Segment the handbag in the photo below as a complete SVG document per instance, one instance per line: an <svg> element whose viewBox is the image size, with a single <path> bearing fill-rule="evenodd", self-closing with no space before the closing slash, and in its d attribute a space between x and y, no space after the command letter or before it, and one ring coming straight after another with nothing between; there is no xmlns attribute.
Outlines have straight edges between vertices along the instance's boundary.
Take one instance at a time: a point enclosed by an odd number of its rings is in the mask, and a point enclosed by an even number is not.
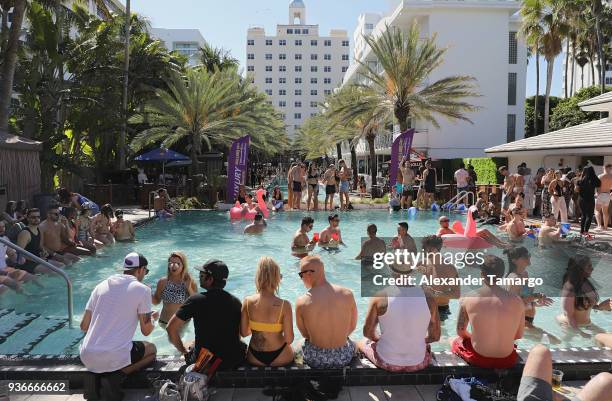
<svg viewBox="0 0 612 401"><path fill-rule="evenodd" d="M178 386L170 381L168 381L160 388L159 395L159 401L181 401L181 397Z"/></svg>
<svg viewBox="0 0 612 401"><path fill-rule="evenodd" d="M194 364L187 367L186 371L180 379L179 384L180 391L182 395L182 401L207 401L210 397L210 393L208 389L208 376L194 371Z"/></svg>

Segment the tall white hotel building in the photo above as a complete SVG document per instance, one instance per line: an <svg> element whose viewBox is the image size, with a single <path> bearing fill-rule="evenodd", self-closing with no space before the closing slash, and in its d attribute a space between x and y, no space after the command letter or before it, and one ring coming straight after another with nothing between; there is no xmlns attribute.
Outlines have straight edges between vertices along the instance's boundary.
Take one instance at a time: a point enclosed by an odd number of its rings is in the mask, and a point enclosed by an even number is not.
<svg viewBox="0 0 612 401"><path fill-rule="evenodd" d="M282 113L288 134L291 139L299 127L309 118L317 113L319 103L323 101L325 96L341 85L345 73L350 63L350 44L346 30L331 30L329 36L319 36L319 25L310 25L306 23L306 8L303 0L293 0L289 6L289 23L285 25L277 25L276 36L267 36L263 27L254 27L247 30L247 73L253 75L256 86L268 95L271 103Z"/></svg>

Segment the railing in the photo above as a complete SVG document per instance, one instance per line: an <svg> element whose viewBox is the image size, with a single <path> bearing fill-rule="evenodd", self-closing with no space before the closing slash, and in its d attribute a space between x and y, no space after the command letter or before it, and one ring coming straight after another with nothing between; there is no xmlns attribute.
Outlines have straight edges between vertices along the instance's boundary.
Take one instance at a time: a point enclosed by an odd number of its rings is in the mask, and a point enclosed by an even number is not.
<svg viewBox="0 0 612 401"><path fill-rule="evenodd" d="M154 206L154 200L157 193L156 191L150 191L148 195L148 217L151 218L151 214L152 208L151 209L152 203Z"/></svg>
<svg viewBox="0 0 612 401"><path fill-rule="evenodd" d="M0 243L15 250L19 253L24 255L33 261L44 266L49 269L61 276L65 280L67 285L68 309L68 319L69 327L73 329L73 289L71 281L67 274L61 269L44 260L39 257L20 247L10 241L6 238L0 237Z"/></svg>
<svg viewBox="0 0 612 401"><path fill-rule="evenodd" d="M475 204L474 199L475 201L475 196L473 192L469 191L461 191L460 193L456 195L449 201L445 203L442 207L442 209L447 209L450 211L453 207L457 207L459 203L461 203L466 200L471 204ZM470 196L471 198L471 203L470 200Z"/></svg>

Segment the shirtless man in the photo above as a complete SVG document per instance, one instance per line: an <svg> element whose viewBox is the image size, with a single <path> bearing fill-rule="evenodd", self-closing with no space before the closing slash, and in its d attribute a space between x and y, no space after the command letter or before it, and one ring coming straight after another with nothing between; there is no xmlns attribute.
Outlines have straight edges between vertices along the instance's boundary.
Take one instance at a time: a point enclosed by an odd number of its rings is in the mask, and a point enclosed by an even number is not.
<svg viewBox="0 0 612 401"><path fill-rule="evenodd" d="M119 209L115 211L116 220L111 227L111 231L114 235L116 241L123 242L129 242L135 240L135 231L132 222L123 219L123 211Z"/></svg>
<svg viewBox="0 0 612 401"><path fill-rule="evenodd" d="M495 283L494 278L503 278L505 269L503 260L493 255L486 255L481 266L481 275L484 285L475 291L460 299L460 309L457 324L457 333L459 337L452 342L451 350L467 362L478 367L503 369L513 367L519 358L515 350L514 340L522 338L524 329L525 309L523 301L519 296L513 295ZM471 322L471 333L467 328Z"/></svg>
<svg viewBox="0 0 612 401"><path fill-rule="evenodd" d="M441 251L443 244L442 238L436 235L430 235L423 238L422 243L422 247L427 257L426 264L421 266L417 266L417 270L424 275L432 279L445 278L458 278L458 273L454 265L444 262ZM439 316L441 321L445 320L451 315L449 304L451 299L459 299L461 294L460 286L456 285L433 285L429 287L438 307Z"/></svg>
<svg viewBox="0 0 612 401"><path fill-rule="evenodd" d="M405 209L412 207L412 203L414 196L413 186L416 177L414 172L407 157L404 157L401 162L399 167L402 177L402 186L401 203L401 207Z"/></svg>
<svg viewBox="0 0 612 401"><path fill-rule="evenodd" d="M246 226L243 232L245 234L261 234L267 226L262 214L258 213L255 217L253 223L250 224Z"/></svg>
<svg viewBox="0 0 612 401"><path fill-rule="evenodd" d="M448 216L441 216L439 219L439 223L440 227L437 233L437 236L441 237L443 235L451 234L455 234L455 232L450 228L449 227L450 220Z"/></svg>
<svg viewBox="0 0 612 401"><path fill-rule="evenodd" d="M328 211L328 201L329 203L329 210L333 210L333 199L336 192L336 183L335 179L336 171L335 165L331 164L325 172L323 176L323 182L325 185L326 198L325 199L324 210Z"/></svg>
<svg viewBox="0 0 612 401"><path fill-rule="evenodd" d="M341 210L348 210L350 186L350 182L352 171L346 164L347 163L343 160L338 161L340 172L339 170L340 181L339 190L340 206Z"/></svg>
<svg viewBox="0 0 612 401"><path fill-rule="evenodd" d="M58 205L51 205L47 212L47 218L38 226L39 230L42 234L42 240L41 244L45 249L49 251L50 258L66 265L70 265L80 260L78 256L64 250L65 248L77 245L69 237L65 225L60 222L60 213Z"/></svg>
<svg viewBox="0 0 612 401"><path fill-rule="evenodd" d="M513 179L514 181L514 177L510 175L507 166L501 166L498 170L501 175L505 177L502 185L500 188L502 191L502 214L509 209L510 204L514 186Z"/></svg>
<svg viewBox="0 0 612 401"><path fill-rule="evenodd" d="M301 199L303 187L305 179L304 175L305 171L305 164L298 164L292 171L292 181L293 203L292 207L299 210L301 206Z"/></svg>
<svg viewBox="0 0 612 401"><path fill-rule="evenodd" d="M504 225L504 229L508 234L511 241L522 241L523 237L527 236L530 232L526 229L522 215L522 211L518 208L513 208L511 214L512 220Z"/></svg>
<svg viewBox="0 0 612 401"><path fill-rule="evenodd" d="M373 255L377 253L386 253L386 245L384 241L376 236L377 232L377 226L374 224L369 224L367 227L367 231L368 239L362 243L360 253L354 258L363 262L371 264L373 261Z"/></svg>
<svg viewBox="0 0 612 401"><path fill-rule="evenodd" d="M313 249L317 242L314 237L311 241L308 237L307 233L312 230L314 223L312 217L307 216L302 219L300 229L295 232L291 245L292 255L293 255L301 259L307 256L309 252Z"/></svg>
<svg viewBox="0 0 612 401"><path fill-rule="evenodd" d="M557 224L555 216L551 214L544 217L544 223L540 229L538 237L539 246L549 246L555 244L553 243L567 242L561 238L562 231L561 227L557 227Z"/></svg>
<svg viewBox="0 0 612 401"><path fill-rule="evenodd" d="M391 242L392 249L406 249L412 252L417 252L416 244L414 240L408 233L409 225L405 222L400 222L397 227L397 231L398 235L393 238Z"/></svg>
<svg viewBox="0 0 612 401"><path fill-rule="evenodd" d="M17 245L34 255L48 262L57 267L65 267L62 263L49 259L50 252L43 246L44 240L44 233L39 229L40 215L39 209L35 208L29 208L26 213L27 225L18 235L17 240ZM44 273L53 274L53 270L33 260L20 258L17 268L25 271L31 274L40 274Z"/></svg>
<svg viewBox="0 0 612 401"><path fill-rule="evenodd" d="M350 363L355 353L355 345L349 338L350 334L355 330L357 322L357 312L356 303L352 291L346 288L331 284L326 279L323 263L319 257L310 256L303 259L300 263L300 271L299 275L308 291L296 300L296 325L304 338L303 349L304 362L312 368L319 369L342 368Z"/></svg>
<svg viewBox="0 0 612 401"><path fill-rule="evenodd" d="M336 249L340 245L345 245L342 240L341 232L339 228L340 219L338 214L332 214L328 216L328 221L329 225L325 229L321 231L320 236L318 243L321 247L328 249Z"/></svg>
<svg viewBox="0 0 612 401"><path fill-rule="evenodd" d="M612 191L612 164L607 164L604 168L604 173L598 176L601 182L601 186L597 189L596 208L595 214L599 230L608 230L609 218L609 208L611 196L610 195L610 191Z"/></svg>
<svg viewBox="0 0 612 401"><path fill-rule="evenodd" d="M168 218L174 216L173 211L169 204L170 198L168 193L166 189L160 188L154 198L154 209L158 217Z"/></svg>
<svg viewBox="0 0 612 401"><path fill-rule="evenodd" d="M294 203L293 194L293 172L297 165L296 163L292 163L289 168L287 173L288 189L288 201L287 206L290 210L293 206L293 201Z"/></svg>

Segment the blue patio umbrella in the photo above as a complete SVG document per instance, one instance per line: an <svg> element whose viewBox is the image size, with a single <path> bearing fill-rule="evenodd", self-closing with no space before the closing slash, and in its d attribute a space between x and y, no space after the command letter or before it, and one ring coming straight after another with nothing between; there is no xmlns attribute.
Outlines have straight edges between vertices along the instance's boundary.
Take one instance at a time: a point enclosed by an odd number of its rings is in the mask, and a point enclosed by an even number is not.
<svg viewBox="0 0 612 401"><path fill-rule="evenodd" d="M148 162L162 162L162 172L165 182L165 165L167 162L182 161L186 161L191 159L188 156L181 154L170 149L162 148L157 148L145 153L138 156L134 159L135 161Z"/></svg>

